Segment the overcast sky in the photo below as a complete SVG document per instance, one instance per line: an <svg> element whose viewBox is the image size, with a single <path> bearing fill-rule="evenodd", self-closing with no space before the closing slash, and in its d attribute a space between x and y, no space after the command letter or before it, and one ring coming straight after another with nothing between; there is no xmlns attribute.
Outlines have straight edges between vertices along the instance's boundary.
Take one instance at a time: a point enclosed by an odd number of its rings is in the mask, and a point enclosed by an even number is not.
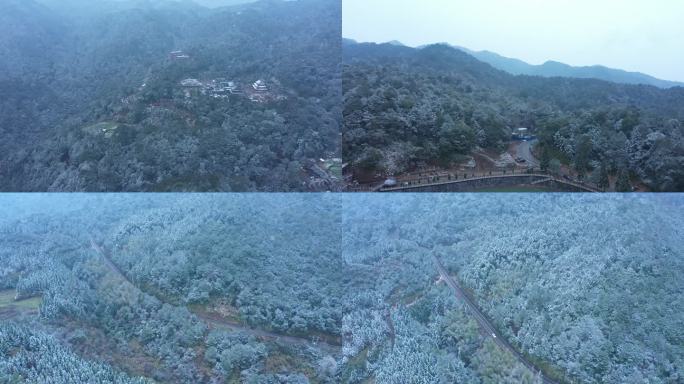
<svg viewBox="0 0 684 384"><path fill-rule="evenodd" d="M398 40L407 45L414 46L439 42L446 42L476 50L489 50L508 57L518 58L533 64L541 64L549 59L577 66L598 64L631 71L638 71L667 80L684 81L684 0L343 0L343 33L345 37L364 42L382 42Z"/></svg>

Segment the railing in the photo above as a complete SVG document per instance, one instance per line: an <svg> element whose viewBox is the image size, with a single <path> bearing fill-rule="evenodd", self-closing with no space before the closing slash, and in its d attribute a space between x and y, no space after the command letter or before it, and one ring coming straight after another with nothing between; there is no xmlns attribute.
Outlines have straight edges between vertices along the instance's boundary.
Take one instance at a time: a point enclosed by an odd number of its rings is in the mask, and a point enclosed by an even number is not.
<svg viewBox="0 0 684 384"><path fill-rule="evenodd" d="M595 185L590 184L577 180L562 178L539 169L530 169L524 170L509 170L478 172L467 172L427 171L421 172L416 175L405 176L397 179L397 185L389 187L387 186L381 186L379 190L386 191L393 191L413 188L418 187L447 184L470 181L481 180L505 177L521 177L528 176L544 178L548 180L537 180L535 184L551 181L572 186L576 188L592 192L602 192L604 190Z"/></svg>
<svg viewBox="0 0 684 384"><path fill-rule="evenodd" d="M371 185L372 184L352 185L348 186L344 189L348 192L361 192L359 193L368 192L376 192L380 191L383 187L383 183L378 183Z"/></svg>

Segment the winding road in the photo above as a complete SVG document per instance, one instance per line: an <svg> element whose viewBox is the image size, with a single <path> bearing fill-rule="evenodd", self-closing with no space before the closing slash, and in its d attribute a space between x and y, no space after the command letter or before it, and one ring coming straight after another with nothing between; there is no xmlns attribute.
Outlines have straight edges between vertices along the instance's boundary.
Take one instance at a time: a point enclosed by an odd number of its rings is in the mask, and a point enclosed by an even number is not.
<svg viewBox="0 0 684 384"><path fill-rule="evenodd" d="M438 270L441 277L454 292L456 297L462 300L465 304L478 323L481 329L501 348L511 353L518 361L529 369L533 374L541 379L544 384L555 384L557 383L548 377L530 361L513 347L495 328L492 323L479 308L469 297L462 288L448 273L437 257L433 255L433 260Z"/></svg>
<svg viewBox="0 0 684 384"><path fill-rule="evenodd" d="M228 321L219 315L215 315L208 313L194 313L201 319L214 328L238 332L245 332L258 338L273 341L278 341L292 345L313 346L334 354L340 353L341 346L330 344L322 340L316 341L301 337L285 335L267 331L262 329L256 329L247 327L240 323Z"/></svg>
<svg viewBox="0 0 684 384"><path fill-rule="evenodd" d="M208 313L198 313L192 312L199 318L212 328L246 333L258 338L273 341L277 341L292 345L296 345L313 346L331 353L336 354L341 352L341 346L332 344L322 340L315 341L308 338L286 335L259 329L251 328L240 323L228 321L219 315L215 315ZM142 292L142 291L111 259L110 253L101 245L96 242L91 238L91 246L102 258L107 266L121 278L134 287ZM158 300L163 301L157 297Z"/></svg>

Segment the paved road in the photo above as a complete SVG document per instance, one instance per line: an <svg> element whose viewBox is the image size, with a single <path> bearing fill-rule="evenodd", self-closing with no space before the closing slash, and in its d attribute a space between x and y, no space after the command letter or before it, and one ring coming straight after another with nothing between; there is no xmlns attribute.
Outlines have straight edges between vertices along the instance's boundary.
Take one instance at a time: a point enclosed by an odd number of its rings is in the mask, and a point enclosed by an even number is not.
<svg viewBox="0 0 684 384"><path fill-rule="evenodd" d="M99 254L100 254L102 258L110 269L112 270L123 279L133 286L137 288L136 284L134 284L132 280L125 274L122 271L117 265L112 262L110 252L101 245L97 243L91 238L91 245L94 250Z"/></svg>
<svg viewBox="0 0 684 384"><path fill-rule="evenodd" d="M539 162L534 156L532 152L532 148L536 140L532 141L520 141L516 142L515 148L516 152L514 156L524 159L527 166L534 168L539 168Z"/></svg>
<svg viewBox="0 0 684 384"><path fill-rule="evenodd" d="M475 318L479 325L494 342L501 348L510 352L520 363L524 365L534 374L541 378L543 383L548 384L555 384L557 383L546 376L531 362L520 353L507 341L502 336L495 328L489 320L479 308L465 293L461 286L450 276L437 257L433 255L433 260L442 278L454 292L457 298L463 300L471 313Z"/></svg>

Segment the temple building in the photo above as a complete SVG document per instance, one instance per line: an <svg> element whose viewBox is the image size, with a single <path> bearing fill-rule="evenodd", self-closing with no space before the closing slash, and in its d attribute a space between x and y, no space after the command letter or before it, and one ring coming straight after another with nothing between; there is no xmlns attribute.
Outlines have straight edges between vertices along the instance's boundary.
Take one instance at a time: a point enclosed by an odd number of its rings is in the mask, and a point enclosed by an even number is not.
<svg viewBox="0 0 684 384"><path fill-rule="evenodd" d="M528 128L517 128L513 133L513 140L526 140L531 138Z"/></svg>
<svg viewBox="0 0 684 384"><path fill-rule="evenodd" d="M235 82L231 81L220 81L219 85L222 90L229 91L230 93L234 93L234 92L237 88L237 86Z"/></svg>
<svg viewBox="0 0 684 384"><path fill-rule="evenodd" d="M202 87L203 85L199 80L190 78L181 81L181 85L184 87L193 88Z"/></svg>
<svg viewBox="0 0 684 384"><path fill-rule="evenodd" d="M175 51L170 52L169 57L172 59L188 59L191 57L180 50L177 50Z"/></svg>
<svg viewBox="0 0 684 384"><path fill-rule="evenodd" d="M268 91L268 88L266 84L263 80L258 80L253 84L253 88L257 91L262 92Z"/></svg>

